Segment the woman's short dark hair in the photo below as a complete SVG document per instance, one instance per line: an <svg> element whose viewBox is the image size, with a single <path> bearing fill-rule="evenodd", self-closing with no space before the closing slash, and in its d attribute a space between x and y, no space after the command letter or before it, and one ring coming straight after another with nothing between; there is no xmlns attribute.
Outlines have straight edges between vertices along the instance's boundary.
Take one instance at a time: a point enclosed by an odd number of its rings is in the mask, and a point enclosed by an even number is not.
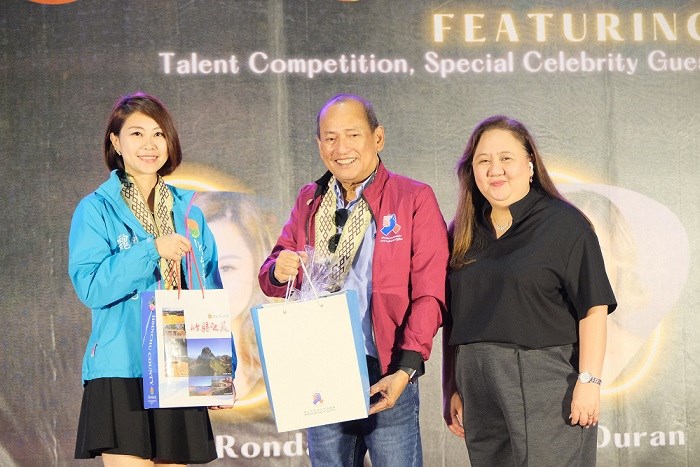
<svg viewBox="0 0 700 467"><path fill-rule="evenodd" d="M153 119L160 127L163 132L166 142L168 159L158 172L159 175L164 176L171 174L180 164L182 160L182 153L178 134L172 116L164 104L158 98L143 92L137 91L123 96L117 100L111 112L105 134L103 150L106 164L110 170L124 170L124 162L122 156L117 153L111 141L111 134L119 135L126 119L134 113L141 113Z"/></svg>

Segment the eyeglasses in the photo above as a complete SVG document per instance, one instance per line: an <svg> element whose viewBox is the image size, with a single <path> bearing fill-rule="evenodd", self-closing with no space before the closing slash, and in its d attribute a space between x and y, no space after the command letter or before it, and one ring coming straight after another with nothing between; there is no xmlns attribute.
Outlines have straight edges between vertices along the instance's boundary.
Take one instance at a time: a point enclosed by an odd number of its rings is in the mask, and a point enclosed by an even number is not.
<svg viewBox="0 0 700 467"><path fill-rule="evenodd" d="M342 229L346 223L349 215L347 208L336 209L335 216L335 222L337 229ZM328 248L331 253L335 253L341 236L342 232L338 232L329 239Z"/></svg>

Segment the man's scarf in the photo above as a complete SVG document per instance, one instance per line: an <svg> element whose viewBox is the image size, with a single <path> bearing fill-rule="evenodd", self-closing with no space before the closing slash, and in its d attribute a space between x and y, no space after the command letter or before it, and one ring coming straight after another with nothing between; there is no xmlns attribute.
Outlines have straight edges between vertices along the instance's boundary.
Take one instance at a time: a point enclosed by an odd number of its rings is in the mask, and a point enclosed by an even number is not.
<svg viewBox="0 0 700 467"><path fill-rule="evenodd" d="M334 292L341 289L350 271L353 261L371 221L372 217L369 206L365 199L361 197L357 202L343 228L335 253L331 253L329 249L329 241L336 234L337 230L335 219L335 213L338 204L336 192L333 185L337 182L335 177L331 177L325 194L319 207L315 220L315 253L316 259L329 259L331 264L330 279L330 287L329 291Z"/></svg>

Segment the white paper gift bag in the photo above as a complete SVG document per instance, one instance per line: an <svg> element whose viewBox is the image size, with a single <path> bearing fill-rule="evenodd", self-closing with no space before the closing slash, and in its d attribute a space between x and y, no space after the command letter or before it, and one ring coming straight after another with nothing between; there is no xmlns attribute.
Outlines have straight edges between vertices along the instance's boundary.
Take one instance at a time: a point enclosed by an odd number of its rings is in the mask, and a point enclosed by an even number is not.
<svg viewBox="0 0 700 467"><path fill-rule="evenodd" d="M251 309L268 395L278 431L282 432L367 417L369 406L369 384L357 293L353 291L344 291L305 301L276 303L259 305Z"/></svg>
<svg viewBox="0 0 700 467"><path fill-rule="evenodd" d="M231 336L230 323L229 292L221 289L204 290L162 290L141 293L142 321L142 370L145 408L233 405L235 394L233 380L236 358Z"/></svg>

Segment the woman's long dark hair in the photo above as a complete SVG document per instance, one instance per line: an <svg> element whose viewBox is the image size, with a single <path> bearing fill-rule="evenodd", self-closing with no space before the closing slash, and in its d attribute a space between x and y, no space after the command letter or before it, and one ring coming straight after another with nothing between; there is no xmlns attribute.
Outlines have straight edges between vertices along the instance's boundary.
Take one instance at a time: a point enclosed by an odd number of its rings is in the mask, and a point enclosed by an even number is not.
<svg viewBox="0 0 700 467"><path fill-rule="evenodd" d="M483 134L490 130L498 129L507 131L522 144L532 163L534 172L531 186L549 197L566 201L556 188L545 167L534 139L524 125L518 121L503 115L496 115L488 118L479 123L472 132L465 149L457 165L457 173L459 181L459 197L455 216L449 227L449 231L452 242L450 266L454 269L459 268L472 261L466 253L473 247L478 247L480 240L477 228L477 216L486 200L477 187L473 171L472 163L476 148Z"/></svg>

